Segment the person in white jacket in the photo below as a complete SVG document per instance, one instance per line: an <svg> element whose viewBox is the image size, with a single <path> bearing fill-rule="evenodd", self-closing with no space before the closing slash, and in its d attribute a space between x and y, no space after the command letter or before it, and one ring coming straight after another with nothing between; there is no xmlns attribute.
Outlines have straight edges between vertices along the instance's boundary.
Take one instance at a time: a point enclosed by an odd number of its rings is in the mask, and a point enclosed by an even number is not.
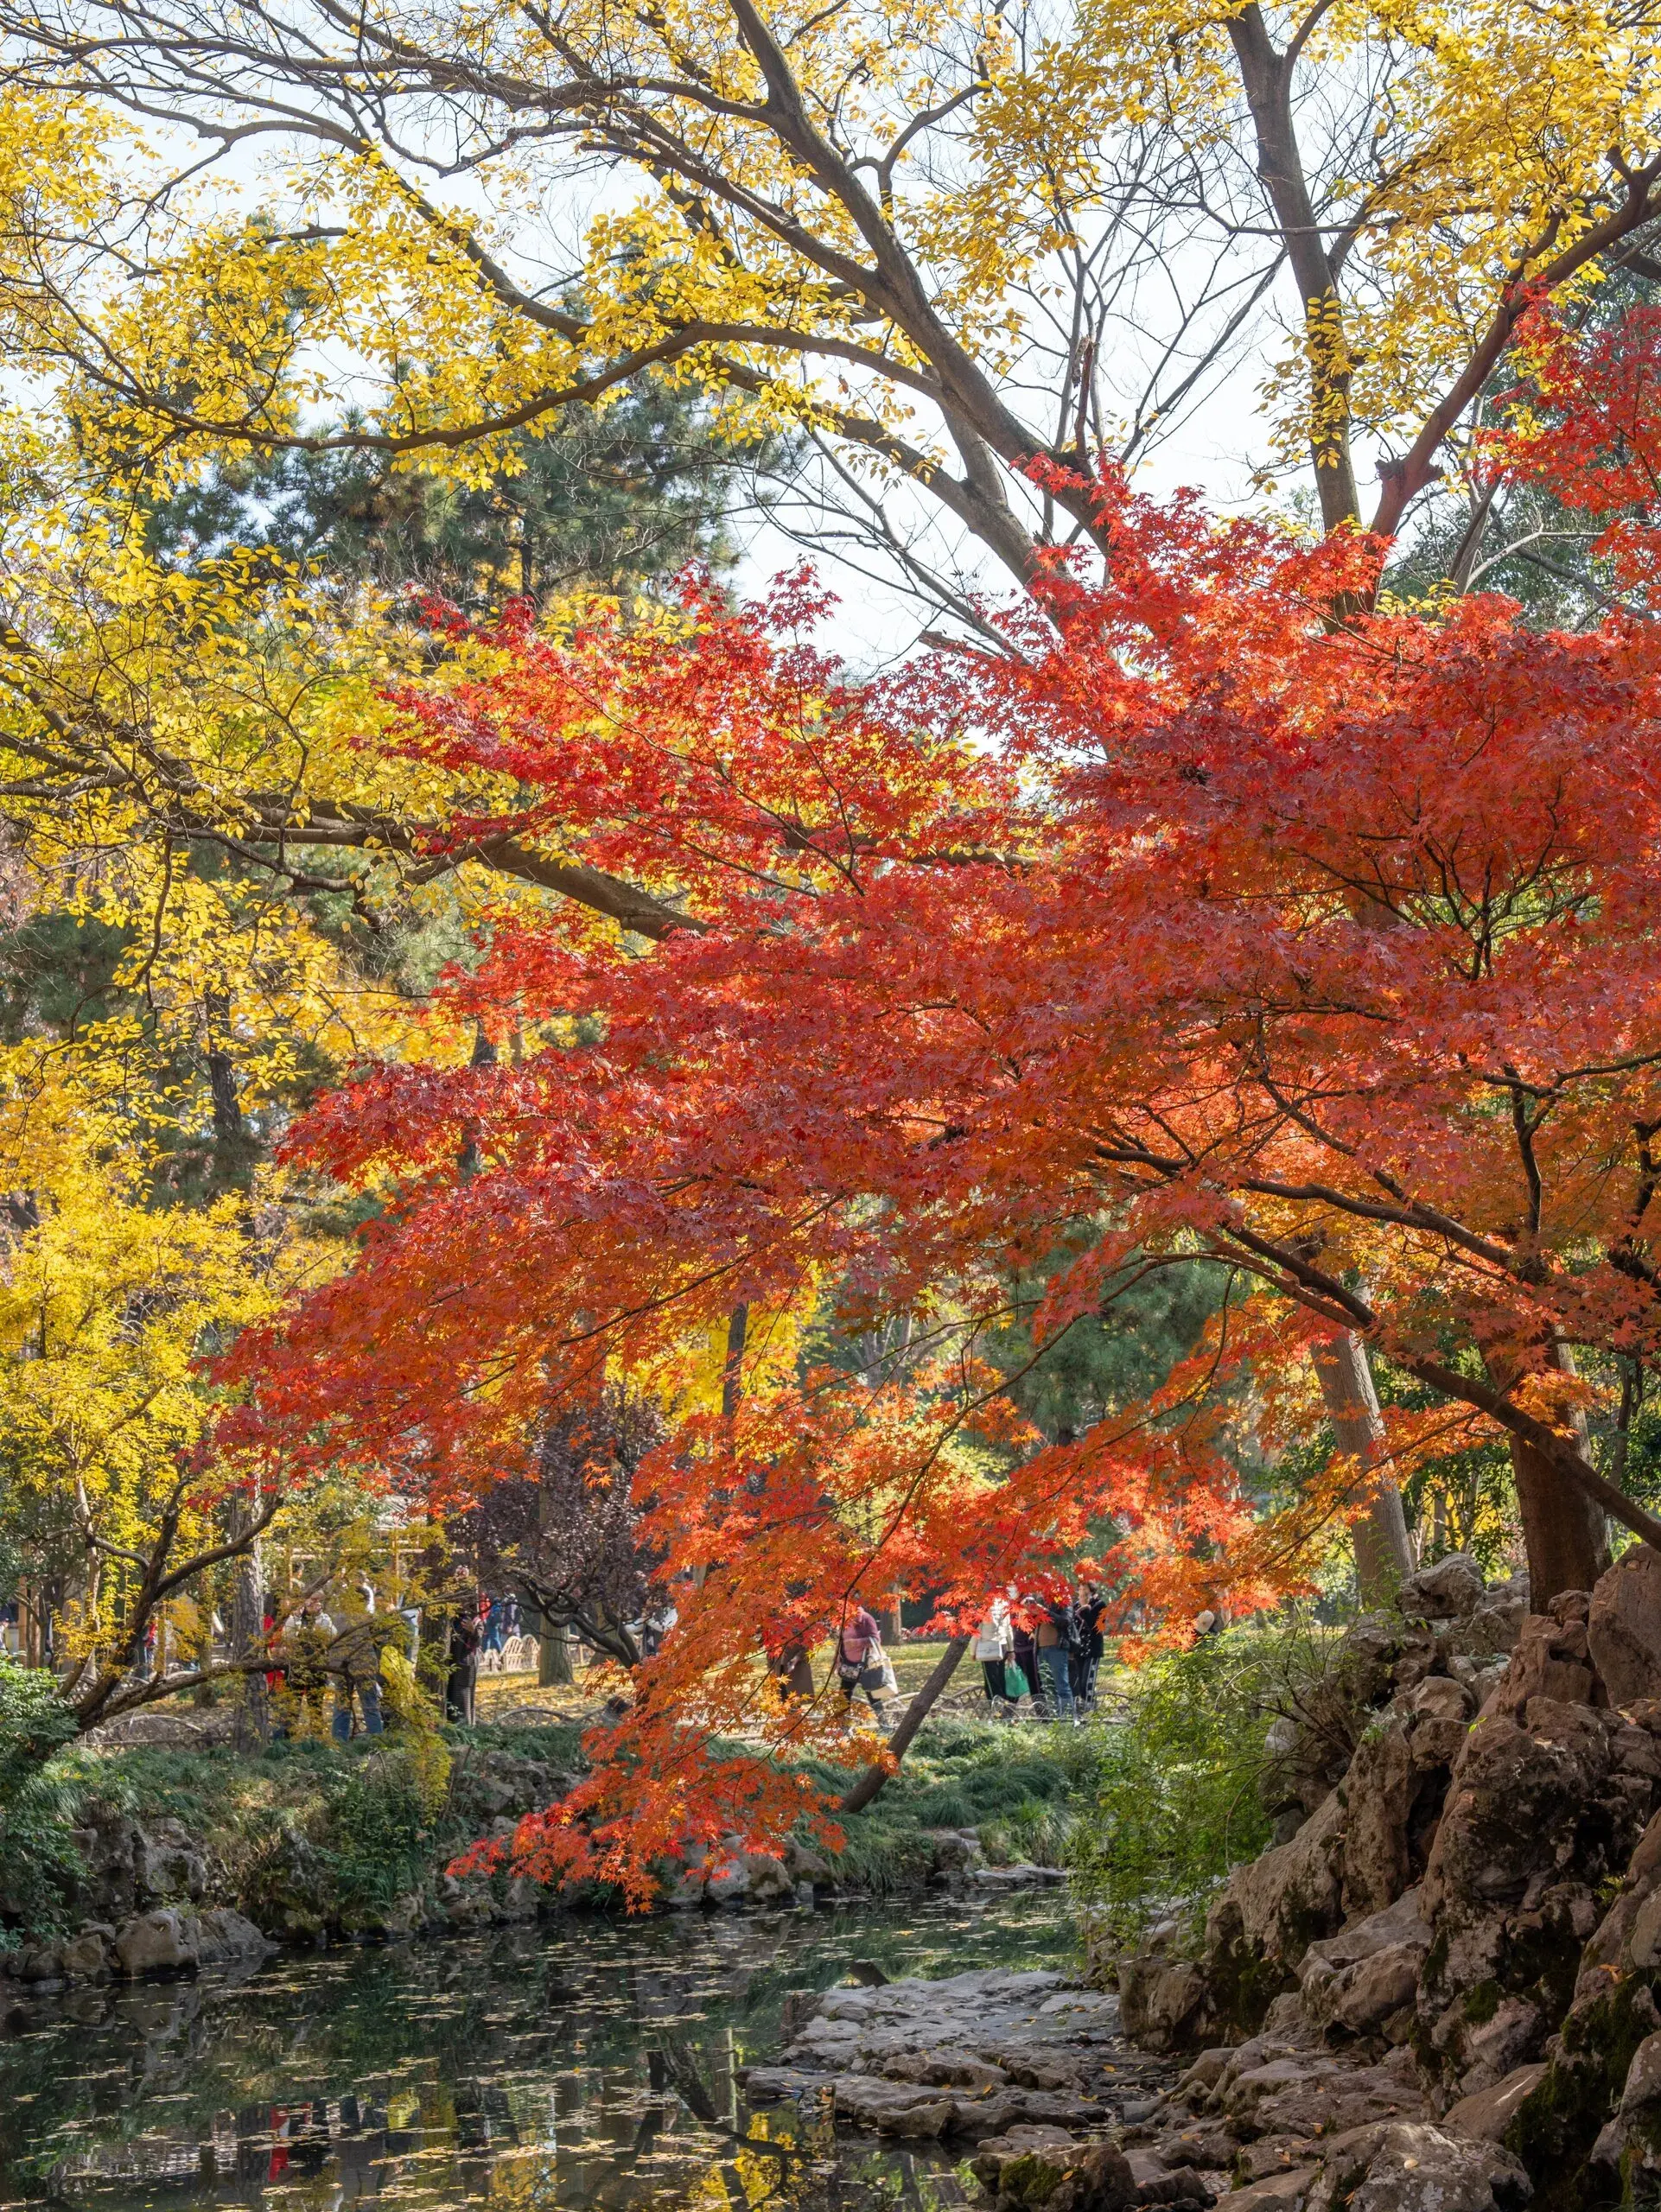
<svg viewBox="0 0 1661 2212"><path fill-rule="evenodd" d="M1004 1670L1012 1649L1009 1605L1003 1599L996 1600L980 1624L974 1644L974 1655L982 1665L985 1694L989 1703L996 1709L1009 1706Z"/></svg>

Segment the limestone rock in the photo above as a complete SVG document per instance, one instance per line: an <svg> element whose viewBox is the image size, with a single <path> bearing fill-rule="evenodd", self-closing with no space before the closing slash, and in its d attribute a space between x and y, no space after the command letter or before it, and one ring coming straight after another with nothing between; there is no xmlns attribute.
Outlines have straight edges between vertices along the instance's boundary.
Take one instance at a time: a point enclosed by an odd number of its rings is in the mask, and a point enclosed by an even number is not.
<svg viewBox="0 0 1661 2212"><path fill-rule="evenodd" d="M1308 2212L1513 2212L1529 2201L1533 2188L1519 2161L1496 2145L1452 2137L1429 2124L1397 2121L1347 2131L1332 2141L1306 2202Z"/></svg>
<svg viewBox="0 0 1661 2212"><path fill-rule="evenodd" d="M102 1980L110 1974L111 1950L116 1931L105 1924L93 1923L83 1928L78 1935L62 1943L60 1955L64 1978L74 1983Z"/></svg>
<svg viewBox="0 0 1661 2212"><path fill-rule="evenodd" d="M1358 1747L1341 1791L1346 1804L1343 1858L1342 1901L1346 1914L1367 1916L1386 1909L1410 1886L1408 1826L1421 1783L1404 1728L1398 1723L1369 1732Z"/></svg>
<svg viewBox="0 0 1661 2212"><path fill-rule="evenodd" d="M1526 1617L1503 1677L1484 1707L1483 1718L1496 1714L1520 1718L1531 1699L1538 1697L1569 1705L1590 1703L1595 1684L1585 1624L1575 1619L1563 1624L1548 1615Z"/></svg>
<svg viewBox="0 0 1661 2212"><path fill-rule="evenodd" d="M1352 2034L1365 2033L1413 2000L1420 1967L1431 1945L1431 1931L1422 1913L1422 1891L1417 1888L1406 1891L1393 1904L1309 1948L1300 1978L1300 1993L1305 2014L1316 2026L1335 2026Z"/></svg>
<svg viewBox="0 0 1661 2212"><path fill-rule="evenodd" d="M1518 2111L1548 2072L1545 2062L1537 2062L1514 2070L1492 2086L1455 2102L1444 2115L1441 2123L1444 2132L1499 2143Z"/></svg>
<svg viewBox="0 0 1661 2212"><path fill-rule="evenodd" d="M1589 1652L1612 1704L1618 1707L1661 1695L1661 1553L1645 1542L1633 1544L1599 1581L1591 1596L1587 1627Z"/></svg>
<svg viewBox="0 0 1661 2212"><path fill-rule="evenodd" d="M159 1904L173 1901L200 1901L208 1887L206 1857L196 1840L180 1821L162 1817L137 1832L133 1859L134 1894L140 1902Z"/></svg>
<svg viewBox="0 0 1661 2212"><path fill-rule="evenodd" d="M1142 2199L1123 2152L1104 2142L1066 2154L1051 2146L1031 2148L999 2162L994 2180L999 2212L1125 2212Z"/></svg>
<svg viewBox="0 0 1661 2212"><path fill-rule="evenodd" d="M1221 2212L1301 2212L1310 2190L1321 2173L1318 2165L1309 2164L1272 2173L1231 2191L1220 2200Z"/></svg>
<svg viewBox="0 0 1661 2212"><path fill-rule="evenodd" d="M1427 1676L1396 1701L1401 1712L1414 1768L1426 1770L1453 1766L1461 1750L1477 1706L1472 1689L1448 1675Z"/></svg>
<svg viewBox="0 0 1661 2212"><path fill-rule="evenodd" d="M1125 2031L1143 2048L1161 2051L1184 2049L1215 2024L1212 1980L1200 1964L1187 1961L1170 1961L1155 1955L1124 1961L1120 1970L1120 1998Z"/></svg>
<svg viewBox="0 0 1661 2212"><path fill-rule="evenodd" d="M253 1923L244 1915L232 1908L210 1908L200 1914L199 1959L204 1964L238 1959L262 1957L277 1948Z"/></svg>
<svg viewBox="0 0 1661 2212"><path fill-rule="evenodd" d="M1453 1552L1403 1580L1396 1603L1403 1614L1429 1619L1466 1617L1474 1612L1484 1600L1485 1580L1478 1562L1468 1554Z"/></svg>
<svg viewBox="0 0 1661 2212"><path fill-rule="evenodd" d="M195 1915L175 1908L162 1908L128 1920L116 1936L114 1948L124 1974L135 1978L149 1973L194 1969L199 1959L200 1923Z"/></svg>

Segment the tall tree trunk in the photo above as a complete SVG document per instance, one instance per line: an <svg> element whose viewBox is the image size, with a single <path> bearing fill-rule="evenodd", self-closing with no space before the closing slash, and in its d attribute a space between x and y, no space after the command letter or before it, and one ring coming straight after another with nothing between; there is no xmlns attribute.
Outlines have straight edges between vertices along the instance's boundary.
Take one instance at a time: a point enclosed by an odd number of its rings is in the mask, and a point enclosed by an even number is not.
<svg viewBox="0 0 1661 2212"><path fill-rule="evenodd" d="M964 1637L953 1639L913 1700L906 1715L889 1740L888 1749L896 1761L901 1758L968 1649L971 1639ZM874 1763L841 1800L840 1809L847 1814L861 1811L877 1796L888 1778L888 1768Z"/></svg>
<svg viewBox="0 0 1661 2212"><path fill-rule="evenodd" d="M264 1637L264 1580L259 1546L238 1562L232 1606L231 1643L233 1656L239 1659L253 1655ZM268 1741L271 1726L269 1696L264 1675L253 1671L243 1676L241 1700L235 1726L240 1747L250 1750Z"/></svg>
<svg viewBox="0 0 1661 2212"><path fill-rule="evenodd" d="M1302 302L1305 349L1309 380L1309 439L1324 529L1330 531L1359 521L1359 505L1351 447L1351 363L1341 298L1301 157L1294 120L1294 59L1275 48L1258 0L1229 16L1226 25L1253 123L1259 174Z"/></svg>
<svg viewBox="0 0 1661 2212"><path fill-rule="evenodd" d="M1402 1580L1415 1571L1416 1562L1400 1492L1384 1464L1386 1434L1364 1344L1353 1333L1346 1332L1313 1347L1312 1358L1327 1414L1340 1451L1355 1459L1369 1481L1366 1516L1352 1529L1359 1598L1364 1609L1371 1610L1387 1602Z"/></svg>
<svg viewBox="0 0 1661 2212"><path fill-rule="evenodd" d="M538 1687L569 1686L575 1681L566 1631L551 1624L540 1615L541 1632L539 1637Z"/></svg>
<svg viewBox="0 0 1661 2212"><path fill-rule="evenodd" d="M1554 1597L1567 1590L1589 1590L1611 1563L1607 1518L1598 1503L1576 1484L1556 1471L1535 1448L1513 1436L1510 1446L1531 1583L1531 1610L1540 1613ZM1574 1373L1572 1355L1564 1347L1554 1347L1550 1363L1563 1373ZM1576 1413L1573 1422L1581 1452L1589 1458L1583 1416Z"/></svg>

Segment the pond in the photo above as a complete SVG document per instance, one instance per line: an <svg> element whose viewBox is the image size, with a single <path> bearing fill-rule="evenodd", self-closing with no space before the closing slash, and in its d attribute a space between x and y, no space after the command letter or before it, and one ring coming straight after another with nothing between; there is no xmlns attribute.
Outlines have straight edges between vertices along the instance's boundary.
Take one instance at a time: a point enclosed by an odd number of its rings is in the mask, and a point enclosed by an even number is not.
<svg viewBox="0 0 1661 2212"><path fill-rule="evenodd" d="M111 2212L130 2207L333 2212L370 2202L389 2212L480 2205L515 2212L690 2205L733 2212L753 2207L939 2212L966 2202L963 2183L942 2155L835 2141L824 2122L775 2107L748 2113L734 2073L777 2051L786 1993L837 1983L996 1965L1065 1966L1075 1956L1072 1926L1053 1893L768 1914L699 1913L619 1923L588 1918L441 1942L278 1957L239 1980L215 1977L71 1994L38 2009L0 2045L0 2208L43 2203Z"/></svg>

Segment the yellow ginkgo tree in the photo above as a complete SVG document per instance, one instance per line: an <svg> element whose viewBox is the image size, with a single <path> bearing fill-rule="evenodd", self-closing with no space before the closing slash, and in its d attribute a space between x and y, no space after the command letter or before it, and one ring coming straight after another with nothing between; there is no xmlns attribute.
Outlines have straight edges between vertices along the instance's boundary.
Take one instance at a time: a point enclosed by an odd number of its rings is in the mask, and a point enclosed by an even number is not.
<svg viewBox="0 0 1661 2212"><path fill-rule="evenodd" d="M245 1201L229 1193L198 1208L157 1207L148 1192L143 1166L110 1122L68 1088L40 1084L32 1055L9 1058L0 1132L8 1191L0 1245L0 1491L6 1536L35 1562L37 1604L51 1603L60 1694L82 1728L249 1662L214 1657L205 1621L214 1571L247 1554L290 1500L270 1478L214 1450L217 1398L202 1363L250 1320L270 1313L305 1261L302 1248L254 1232Z"/></svg>

